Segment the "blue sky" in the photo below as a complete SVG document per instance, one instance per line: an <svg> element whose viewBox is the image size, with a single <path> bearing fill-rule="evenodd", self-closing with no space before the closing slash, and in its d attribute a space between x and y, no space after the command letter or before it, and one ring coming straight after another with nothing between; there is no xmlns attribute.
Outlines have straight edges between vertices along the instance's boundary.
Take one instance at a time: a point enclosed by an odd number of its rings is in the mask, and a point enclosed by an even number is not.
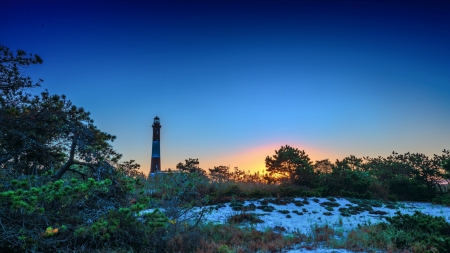
<svg viewBox="0 0 450 253"><path fill-rule="evenodd" d="M41 1L19 0L0 4L0 42L14 50L19 49L38 54L45 60L43 65L26 68L26 75L44 79L43 88L55 94L64 94L76 104L90 111L98 128L119 137L113 144L126 160L133 159L140 163L144 172L148 173L150 167L152 122L156 115L161 118L161 150L162 168L174 168L177 163L189 158L198 158L203 169L224 165L249 170L264 170L264 158L285 144L305 150L313 160L342 158L352 154L358 156L388 156L392 151L437 154L450 145L450 3L446 1L145 1Z"/></svg>

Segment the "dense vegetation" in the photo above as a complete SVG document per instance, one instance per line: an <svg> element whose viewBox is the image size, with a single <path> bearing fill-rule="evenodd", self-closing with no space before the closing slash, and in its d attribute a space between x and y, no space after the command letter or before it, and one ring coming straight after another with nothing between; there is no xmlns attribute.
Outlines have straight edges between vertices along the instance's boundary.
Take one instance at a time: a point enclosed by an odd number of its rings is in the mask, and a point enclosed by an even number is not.
<svg viewBox="0 0 450 253"><path fill-rule="evenodd" d="M308 241L317 243L317 236L294 234L284 236L275 230L260 231L250 228L241 228L232 222L225 225L204 224L201 217L208 211L207 206L239 199L271 197L279 199L286 197L337 196L389 200L433 201L450 205L450 196L445 183L450 179L450 151L444 150L442 155L430 158L422 154L408 153L401 155L394 152L387 158L375 158L350 156L334 162L327 160L312 162L306 152L286 145L266 158L267 174L251 173L236 169L232 171L226 166L217 166L206 171L199 167L199 159L188 159L176 166L176 170L159 177L147 178L139 170L139 165L132 161L120 162L121 155L110 145L116 137L98 129L87 111L74 105L63 95L52 95L47 90L38 95L32 95L29 90L42 84L42 79L35 83L21 72L21 68L44 63L38 55L29 55L20 50L15 53L5 46L0 46L0 252L74 252L85 251L102 252L115 250L123 252L277 252L293 244ZM444 220L419 214L412 216L399 214L380 225L362 228L377 241L376 247L386 249L414 249L418 252L434 249L449 253L449 224ZM393 241L389 233L403 231L402 237ZM189 212L194 207L202 207L200 212ZM349 236L346 246L354 245ZM320 228L317 233L325 233L328 229ZM373 247L373 240L366 245ZM248 217L242 214L239 219Z"/></svg>

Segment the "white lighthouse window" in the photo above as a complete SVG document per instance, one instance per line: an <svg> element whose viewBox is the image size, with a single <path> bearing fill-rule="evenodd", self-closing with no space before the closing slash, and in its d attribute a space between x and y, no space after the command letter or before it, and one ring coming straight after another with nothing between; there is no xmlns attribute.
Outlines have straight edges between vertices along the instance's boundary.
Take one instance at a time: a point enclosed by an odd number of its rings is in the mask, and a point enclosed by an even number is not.
<svg viewBox="0 0 450 253"><path fill-rule="evenodd" d="M158 167L158 165L156 165L156 170Z"/></svg>
<svg viewBox="0 0 450 253"><path fill-rule="evenodd" d="M157 134L159 134L159 131L157 131Z"/></svg>

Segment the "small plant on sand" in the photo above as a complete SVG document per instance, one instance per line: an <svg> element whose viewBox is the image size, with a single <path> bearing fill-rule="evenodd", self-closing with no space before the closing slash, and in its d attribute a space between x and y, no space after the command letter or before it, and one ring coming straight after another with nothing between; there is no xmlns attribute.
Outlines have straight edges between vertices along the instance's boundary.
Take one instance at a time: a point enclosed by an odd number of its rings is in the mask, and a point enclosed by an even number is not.
<svg viewBox="0 0 450 253"><path fill-rule="evenodd" d="M335 207L339 207L340 205L340 204L336 202L326 201L327 202L323 202L319 205L324 206Z"/></svg>
<svg viewBox="0 0 450 253"><path fill-rule="evenodd" d="M262 205L264 206L259 206L255 208L260 209L265 212L271 212L276 209L272 206L266 206Z"/></svg>
<svg viewBox="0 0 450 253"><path fill-rule="evenodd" d="M235 214L228 218L228 222L233 223L243 223L247 222L252 224L257 223L263 223L264 221L259 218L256 214L252 213L244 212L240 212L242 213Z"/></svg>
<svg viewBox="0 0 450 253"><path fill-rule="evenodd" d="M300 206L304 206L304 204L300 201L294 201L295 206L302 207Z"/></svg>
<svg viewBox="0 0 450 253"><path fill-rule="evenodd" d="M331 202L336 202L336 199L333 197L327 197L327 200Z"/></svg>

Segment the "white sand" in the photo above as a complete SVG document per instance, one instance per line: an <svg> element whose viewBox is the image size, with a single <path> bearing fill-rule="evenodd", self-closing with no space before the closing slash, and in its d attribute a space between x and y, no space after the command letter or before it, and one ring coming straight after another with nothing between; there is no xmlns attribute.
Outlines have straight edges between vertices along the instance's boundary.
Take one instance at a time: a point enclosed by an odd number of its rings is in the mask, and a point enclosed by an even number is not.
<svg viewBox="0 0 450 253"><path fill-rule="evenodd" d="M346 199L335 199L341 205L333 209L331 216L327 216L322 213L329 211L319 204L328 200L324 198L319 198L319 203L314 202L312 198L308 198L309 204L299 207L292 203L285 205L277 205L268 203L276 209L272 212L265 212L259 209L250 212L262 215L258 217L265 222L252 225L256 228L262 230L279 226L285 228L287 232L298 231L305 234L309 233L314 225L327 225L335 229L345 233L356 227L357 225L374 224L385 220L381 215L373 215L366 211L360 214L347 217L342 217L338 209L348 204L356 206ZM413 214L415 210L421 211L423 213L435 216L443 216L446 220L450 222L450 207L436 205L429 203L407 202L399 202L398 205L402 206L397 209L387 209L383 203L383 207L372 207L373 209L387 212L387 216L394 216L396 211L400 211L404 214ZM229 217L240 212L232 210L228 202L226 206L213 211L206 215L206 220L216 223L225 223ZM334 252L339 253L350 252L350 251L338 249L314 249L313 251L304 249L285 251L291 253L314 252L329 253ZM307 213L301 215L291 212L295 210L302 211L303 208L307 209ZM261 206L258 201L245 201L245 206L252 203L257 206ZM277 210L287 210L292 218L287 218L285 213L284 215ZM296 198L295 200L302 200L305 198Z"/></svg>
<svg viewBox="0 0 450 253"><path fill-rule="evenodd" d="M334 207L334 211L331 210L332 216L326 216L322 213L329 211L319 204L328 200L324 198L319 198L319 203L314 202L309 198L309 204L299 207L292 203L285 205L277 205L268 203L276 209L272 212L265 212L259 209L250 212L261 215L260 218L265 222L256 225L256 228L261 229L269 227L280 226L285 228L289 231L299 231L303 233L308 233L314 224L321 225L327 224L331 227L337 228L341 228L347 231L359 225L372 224L384 221L383 217L379 215L373 215L366 211L360 214L349 217L342 217L338 209L348 204L356 206L346 199L335 199L341 205L338 207ZM383 203L383 207L372 207L373 209L387 212L387 216L394 216L396 211L400 211L404 214L413 214L415 210L421 211L423 213L435 216L443 216L446 220L450 222L450 207L435 205L430 203L408 202L399 202L399 209L387 209ZM224 207L205 216L208 221L223 223L231 216L240 212L232 210L229 203ZM298 215L291 212L295 210L300 211L304 208L309 212L303 215ZM286 218L286 214L282 214L277 210L288 210L292 218ZM251 204L260 205L257 201L245 201L245 205ZM297 198L294 200L303 200L303 198ZM343 225L338 224L340 219Z"/></svg>

